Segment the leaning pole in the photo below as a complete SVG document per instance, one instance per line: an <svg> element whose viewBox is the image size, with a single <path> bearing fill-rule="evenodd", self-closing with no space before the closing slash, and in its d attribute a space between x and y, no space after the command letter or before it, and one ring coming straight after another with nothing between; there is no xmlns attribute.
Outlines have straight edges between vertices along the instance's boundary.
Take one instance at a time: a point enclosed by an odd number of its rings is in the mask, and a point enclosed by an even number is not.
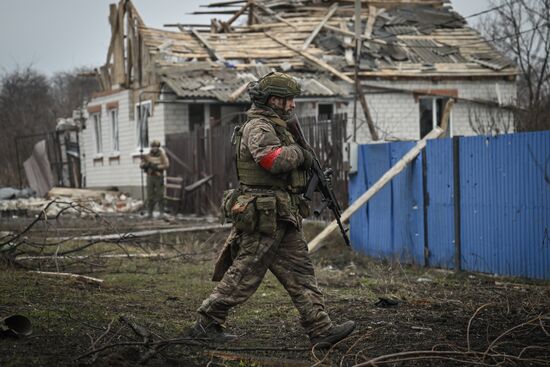
<svg viewBox="0 0 550 367"><path fill-rule="evenodd" d="M451 99L446 103L440 126L436 127L422 139L393 166L370 188L363 194L344 211L341 216L342 223L347 222L351 216L397 175L412 161L416 158L425 147L428 139L435 139L441 136L447 128L450 114L454 101ZM335 219L321 232L312 240L308 244L308 251L311 253L316 251L323 246L323 240L335 230L339 227Z"/></svg>

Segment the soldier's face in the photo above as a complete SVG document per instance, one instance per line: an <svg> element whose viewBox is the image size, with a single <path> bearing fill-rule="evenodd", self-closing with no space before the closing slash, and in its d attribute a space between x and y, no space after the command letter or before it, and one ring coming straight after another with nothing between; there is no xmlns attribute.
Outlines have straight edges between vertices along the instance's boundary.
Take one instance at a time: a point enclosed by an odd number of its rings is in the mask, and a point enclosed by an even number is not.
<svg viewBox="0 0 550 367"><path fill-rule="evenodd" d="M271 103L273 106L282 110L286 113L288 113L295 109L295 102L293 97L282 98L280 97L272 96L270 99Z"/></svg>
<svg viewBox="0 0 550 367"><path fill-rule="evenodd" d="M293 97L288 97L290 98L286 98L286 103L284 108L285 112L291 112L296 106L295 102Z"/></svg>

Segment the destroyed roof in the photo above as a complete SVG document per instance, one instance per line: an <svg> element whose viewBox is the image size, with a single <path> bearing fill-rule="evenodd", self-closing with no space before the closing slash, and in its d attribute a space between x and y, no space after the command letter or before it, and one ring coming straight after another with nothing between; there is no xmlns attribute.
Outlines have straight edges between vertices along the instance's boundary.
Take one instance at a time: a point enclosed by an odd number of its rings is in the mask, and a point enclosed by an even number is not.
<svg viewBox="0 0 550 367"><path fill-rule="evenodd" d="M245 83L258 77L258 70L267 72L272 69L286 71L306 81L305 94L312 96L340 95L343 89L330 80L345 80L349 84L355 73L354 0L265 0L245 1L233 0L208 5L216 10L199 13L234 13L233 17L225 22L213 19L209 26L173 24L179 31L162 30L146 27L138 15L137 29L147 57L145 70L151 70L182 97L197 98L213 98L230 102L232 93ZM359 76L363 79L404 78L514 78L517 74L517 69L513 62L502 55L476 31L466 25L466 21L445 2L440 0L381 0L363 2L361 17L362 42L360 48ZM118 70L125 69L120 57L125 53L118 51ZM113 68L116 80L122 81L124 76ZM132 30L127 38L135 45L136 37ZM129 0L121 0L131 5L126 8L136 11ZM141 64L132 60L133 68ZM235 19L243 22L237 27ZM248 16L248 23L244 22L244 15Z"/></svg>
<svg viewBox="0 0 550 367"><path fill-rule="evenodd" d="M269 72L269 68L265 68L260 65L255 69L248 71L237 71L225 66L215 66L205 63L200 63L202 66L200 70L187 70L181 67L165 67L157 69L162 80L180 97L190 99L216 99L223 102L249 102L248 93L239 92L239 88L243 88L250 82L255 80ZM314 76L303 73L293 73L294 77L300 82L302 91L300 98L309 97L326 97L343 96L349 93L347 89L333 82L325 75Z"/></svg>

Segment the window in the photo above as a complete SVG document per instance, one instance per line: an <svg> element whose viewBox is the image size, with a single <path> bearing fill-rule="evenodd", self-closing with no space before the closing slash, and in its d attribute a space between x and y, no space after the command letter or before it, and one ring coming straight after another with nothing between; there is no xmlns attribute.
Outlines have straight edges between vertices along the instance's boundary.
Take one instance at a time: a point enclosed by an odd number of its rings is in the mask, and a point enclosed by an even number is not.
<svg viewBox="0 0 550 367"><path fill-rule="evenodd" d="M151 114L151 102L144 102L137 105L137 110L136 117L137 115L136 134L137 148L141 150L146 148L149 146L148 129L148 120Z"/></svg>
<svg viewBox="0 0 550 367"><path fill-rule="evenodd" d="M205 115L204 108L204 104L189 104L188 114L189 120L189 130L192 131L194 130L200 126L204 126Z"/></svg>
<svg viewBox="0 0 550 367"><path fill-rule="evenodd" d="M119 136L118 115L118 110L116 109L110 109L109 112L111 123L111 148L113 153L119 152Z"/></svg>
<svg viewBox="0 0 550 367"><path fill-rule="evenodd" d="M102 147L102 138L101 121L101 117L100 113L96 113L92 114L92 119L94 128L95 148L95 153L97 154L101 154L103 150Z"/></svg>
<svg viewBox="0 0 550 367"><path fill-rule="evenodd" d="M333 116L333 105L331 104L319 104L318 107L318 120L321 121L331 121Z"/></svg>
<svg viewBox="0 0 550 367"><path fill-rule="evenodd" d="M422 138L428 134L432 130L437 126L440 126L443 112L445 105L449 98L439 98L419 98L420 124L420 138ZM445 136L449 136L450 126L450 120L449 123L449 128L448 128Z"/></svg>

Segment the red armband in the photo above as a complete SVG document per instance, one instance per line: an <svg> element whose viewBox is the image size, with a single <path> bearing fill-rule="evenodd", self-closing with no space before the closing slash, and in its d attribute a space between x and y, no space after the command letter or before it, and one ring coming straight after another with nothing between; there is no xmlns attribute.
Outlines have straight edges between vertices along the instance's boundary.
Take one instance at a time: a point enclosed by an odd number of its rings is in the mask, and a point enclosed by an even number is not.
<svg viewBox="0 0 550 367"><path fill-rule="evenodd" d="M283 148L279 147L267 154L260 160L259 165L263 168L267 170L270 170L273 166L276 159L282 152Z"/></svg>

